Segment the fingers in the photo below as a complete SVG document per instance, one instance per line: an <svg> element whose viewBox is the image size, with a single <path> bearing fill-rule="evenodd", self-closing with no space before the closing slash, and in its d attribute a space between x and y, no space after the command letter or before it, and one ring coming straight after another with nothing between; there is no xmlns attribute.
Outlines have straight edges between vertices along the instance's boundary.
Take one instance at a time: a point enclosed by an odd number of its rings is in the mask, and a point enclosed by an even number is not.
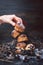
<svg viewBox="0 0 43 65"><path fill-rule="evenodd" d="M21 18L20 18L15 15L5 15L1 16L1 19L3 23L8 23L12 25L12 26L16 26L14 25L17 24L22 27L24 28L24 26Z"/></svg>
<svg viewBox="0 0 43 65"><path fill-rule="evenodd" d="M16 16L14 16L13 20L17 23L18 22L22 22L22 19Z"/></svg>
<svg viewBox="0 0 43 65"><path fill-rule="evenodd" d="M25 28L25 27L23 23L22 19L16 16L15 16L14 20L16 24L17 24L22 27L23 27L24 30Z"/></svg>
<svg viewBox="0 0 43 65"><path fill-rule="evenodd" d="M22 21L20 22L20 21L16 23L23 28L24 30L25 28L25 27Z"/></svg>
<svg viewBox="0 0 43 65"><path fill-rule="evenodd" d="M8 22L13 26L15 26L15 22L11 21Z"/></svg>

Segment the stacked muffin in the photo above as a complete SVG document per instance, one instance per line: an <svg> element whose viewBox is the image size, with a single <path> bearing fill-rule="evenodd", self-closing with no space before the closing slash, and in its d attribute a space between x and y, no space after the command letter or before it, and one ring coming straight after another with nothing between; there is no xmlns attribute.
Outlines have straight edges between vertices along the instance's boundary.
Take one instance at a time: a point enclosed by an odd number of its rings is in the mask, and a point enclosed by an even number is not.
<svg viewBox="0 0 43 65"><path fill-rule="evenodd" d="M26 34L24 34L25 30L25 25L24 27L19 24L16 24L13 31L11 35L12 35L13 38L17 39L17 43L15 49L16 47L16 49L15 53L20 54L23 52L21 51L25 51L29 50L30 51L35 49L35 47L32 43L28 44L27 43L29 40Z"/></svg>

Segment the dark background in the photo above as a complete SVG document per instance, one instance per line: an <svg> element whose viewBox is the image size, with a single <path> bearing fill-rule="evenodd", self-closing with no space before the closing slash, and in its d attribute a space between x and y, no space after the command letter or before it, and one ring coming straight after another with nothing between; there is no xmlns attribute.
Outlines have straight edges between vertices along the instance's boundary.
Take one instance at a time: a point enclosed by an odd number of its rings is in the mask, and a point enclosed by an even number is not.
<svg viewBox="0 0 43 65"><path fill-rule="evenodd" d="M40 1L40 0L0 0L0 15L4 15L5 14L6 15L6 14L16 14L17 16L21 17L23 20L26 21L28 25L27 28L28 28L28 33L31 37L33 42L35 39L37 39L37 42L36 43L40 42L41 41L41 45L39 45L40 46L40 48L43 48L43 1ZM7 41L10 42L12 39L10 35L11 34L11 32L13 30L13 27L10 24L2 24L2 25L0 25L0 43L6 42L5 41ZM1 65L17 65L18 64L18 65L20 64L20 65L25 65L25 64L28 65L28 64L25 63L24 64L20 62L19 64L17 63L17 64L15 64L13 63L11 64L11 63L0 62ZM39 64L35 63L36 65L43 65L43 62L39 62ZM33 62L33 61L32 61ZM30 62L31 63L31 62ZM42 64L41 64L42 63ZM31 65L32 65L32 64Z"/></svg>
<svg viewBox="0 0 43 65"><path fill-rule="evenodd" d="M34 36L35 36L39 38L40 36L42 42L43 40L43 2L39 0L34 1L36 0L0 0L0 15L2 15L6 14L4 15L9 14L15 14L20 17L25 21L28 23L28 27L31 32L34 38ZM0 31L1 35L0 33L0 38L4 40L3 38L4 36L4 38L9 40L9 38L7 38L9 35L11 29L12 31L13 27L9 24L4 24L0 25Z"/></svg>

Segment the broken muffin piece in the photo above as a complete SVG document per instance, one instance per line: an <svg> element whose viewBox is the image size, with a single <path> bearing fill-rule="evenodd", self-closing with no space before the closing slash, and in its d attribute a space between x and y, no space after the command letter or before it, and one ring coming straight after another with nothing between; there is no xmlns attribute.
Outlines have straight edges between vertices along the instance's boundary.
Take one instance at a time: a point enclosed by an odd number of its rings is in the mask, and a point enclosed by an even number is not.
<svg viewBox="0 0 43 65"><path fill-rule="evenodd" d="M20 33L15 30L13 30L11 34L13 38L17 38L18 37Z"/></svg>
<svg viewBox="0 0 43 65"><path fill-rule="evenodd" d="M21 49L18 49L14 52L17 54L21 54Z"/></svg>
<svg viewBox="0 0 43 65"><path fill-rule="evenodd" d="M25 49L26 50L34 50L35 48L36 47L32 44L28 44Z"/></svg>
<svg viewBox="0 0 43 65"><path fill-rule="evenodd" d="M22 42L25 41L23 42L28 41L28 37L24 34L22 34L18 37L17 42Z"/></svg>

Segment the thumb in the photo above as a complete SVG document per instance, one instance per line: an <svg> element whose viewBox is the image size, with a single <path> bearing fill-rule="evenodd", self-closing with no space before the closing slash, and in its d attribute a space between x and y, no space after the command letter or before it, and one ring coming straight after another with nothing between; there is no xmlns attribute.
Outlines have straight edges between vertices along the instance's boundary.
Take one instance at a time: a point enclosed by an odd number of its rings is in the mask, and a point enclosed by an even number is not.
<svg viewBox="0 0 43 65"><path fill-rule="evenodd" d="M9 25L10 24L13 26L15 26L15 22L11 21L9 21Z"/></svg>

